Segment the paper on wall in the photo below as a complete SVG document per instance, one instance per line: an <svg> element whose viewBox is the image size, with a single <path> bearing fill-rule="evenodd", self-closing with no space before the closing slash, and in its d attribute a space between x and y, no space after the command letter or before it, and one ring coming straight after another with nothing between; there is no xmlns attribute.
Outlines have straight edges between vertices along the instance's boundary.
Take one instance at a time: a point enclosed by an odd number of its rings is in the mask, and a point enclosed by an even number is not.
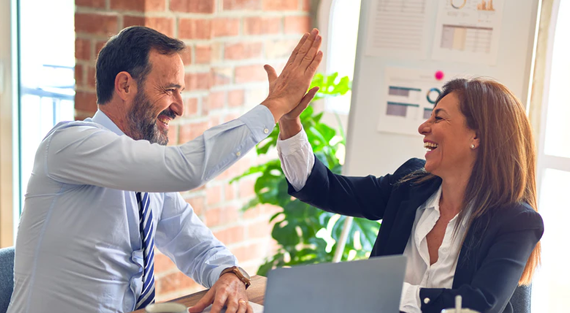
<svg viewBox="0 0 570 313"><path fill-rule="evenodd" d="M439 6L432 53L432 59L479 64L496 65L504 4L504 0L439 0Z"/></svg>

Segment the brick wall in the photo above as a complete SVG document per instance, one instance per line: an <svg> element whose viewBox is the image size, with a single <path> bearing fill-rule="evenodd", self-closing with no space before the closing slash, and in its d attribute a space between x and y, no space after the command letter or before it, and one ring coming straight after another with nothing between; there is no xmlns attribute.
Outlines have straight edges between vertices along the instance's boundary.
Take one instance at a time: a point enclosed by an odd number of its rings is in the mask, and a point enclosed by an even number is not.
<svg viewBox="0 0 570 313"><path fill-rule="evenodd" d="M94 69L97 54L107 39L125 27L133 25L145 25L184 41L189 46L183 57L186 68L184 100L185 110L184 115L171 124L169 135L171 144L183 143L196 137L209 127L234 119L263 100L267 94L266 75L262 66L267 63L280 70L303 32L310 29L309 0L76 0L75 26L76 30L76 119L92 116L96 109ZM221 241L225 243L249 272L254 274L264 258L276 248L270 237L271 226L267 222L275 209L269 206L260 206L244 213L239 210L253 195L253 178L229 185L229 180L263 159L256 158L255 153L251 153L203 188L183 193L184 198L192 205L197 213ZM159 301L170 299L202 288L177 270L174 264L164 255L157 253L155 266L157 295Z"/></svg>

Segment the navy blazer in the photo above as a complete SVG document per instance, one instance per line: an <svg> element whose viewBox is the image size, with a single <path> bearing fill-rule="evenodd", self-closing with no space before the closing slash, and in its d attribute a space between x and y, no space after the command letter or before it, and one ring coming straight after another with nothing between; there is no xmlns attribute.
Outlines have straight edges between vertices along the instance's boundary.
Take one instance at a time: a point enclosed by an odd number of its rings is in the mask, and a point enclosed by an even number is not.
<svg viewBox="0 0 570 313"><path fill-rule="evenodd" d="M510 300L521 276L529 256L542 235L544 228L541 216L526 203L517 203L494 209L491 212L476 219L469 229L459 255L452 288L420 288L421 312L440 313L442 309L455 307L455 295L461 295L463 306L480 312L501 313L509 313L513 312ZM399 254L403 253L409 239L417 210L441 185L441 179L437 178L421 184L413 184L409 182L400 183L401 179L410 173L423 168L425 161L418 159L410 159L393 173L382 177L348 177L334 174L315 157L315 164L305 186L297 193L289 183L289 194L302 201L324 210L340 214L377 220L382 219L382 224L370 257Z"/></svg>

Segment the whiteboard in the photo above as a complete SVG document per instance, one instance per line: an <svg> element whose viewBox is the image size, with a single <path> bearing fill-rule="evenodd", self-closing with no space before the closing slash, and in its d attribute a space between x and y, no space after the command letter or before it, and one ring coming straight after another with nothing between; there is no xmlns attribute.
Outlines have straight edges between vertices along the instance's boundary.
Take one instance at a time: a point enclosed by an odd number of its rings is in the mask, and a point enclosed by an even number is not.
<svg viewBox="0 0 570 313"><path fill-rule="evenodd" d="M480 62L462 62L453 57L434 53L439 48L438 41L443 33L440 15L445 5L452 3L457 6L464 4L470 5L484 0L362 0L360 17L351 106L347 131L346 159L342 174L359 176L371 174L378 176L393 172L410 157L424 158L425 151L421 135L414 134L420 122L410 124L411 133L390 132L391 126L379 125L381 114L385 114L389 96L388 90L390 82L387 74L398 69L414 71L418 73L435 73L439 71L445 73L444 82L453 76L476 77L482 76L495 79L507 86L525 105L527 102L539 2L538 0L495 0L494 2L502 13L499 26L500 32L497 38L489 38L489 42L496 40L493 53L488 60L484 59ZM421 29L422 33L419 51L411 53L408 49L391 48L377 54L371 53L371 19L374 15L372 9L384 5L405 5L409 8L416 9L423 2L424 24ZM390 21L388 16L381 21ZM413 38L411 35L399 38Z"/></svg>

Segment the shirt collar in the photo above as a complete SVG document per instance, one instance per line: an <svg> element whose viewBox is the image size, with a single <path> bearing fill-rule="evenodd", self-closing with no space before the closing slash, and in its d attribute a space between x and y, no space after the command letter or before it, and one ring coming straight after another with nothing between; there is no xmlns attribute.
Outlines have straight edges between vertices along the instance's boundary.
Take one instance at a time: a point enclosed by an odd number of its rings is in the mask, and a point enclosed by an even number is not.
<svg viewBox="0 0 570 313"><path fill-rule="evenodd" d="M94 122L103 126L109 130L120 136L125 135L118 127L106 114L99 110L97 110L97 111L91 120Z"/></svg>

